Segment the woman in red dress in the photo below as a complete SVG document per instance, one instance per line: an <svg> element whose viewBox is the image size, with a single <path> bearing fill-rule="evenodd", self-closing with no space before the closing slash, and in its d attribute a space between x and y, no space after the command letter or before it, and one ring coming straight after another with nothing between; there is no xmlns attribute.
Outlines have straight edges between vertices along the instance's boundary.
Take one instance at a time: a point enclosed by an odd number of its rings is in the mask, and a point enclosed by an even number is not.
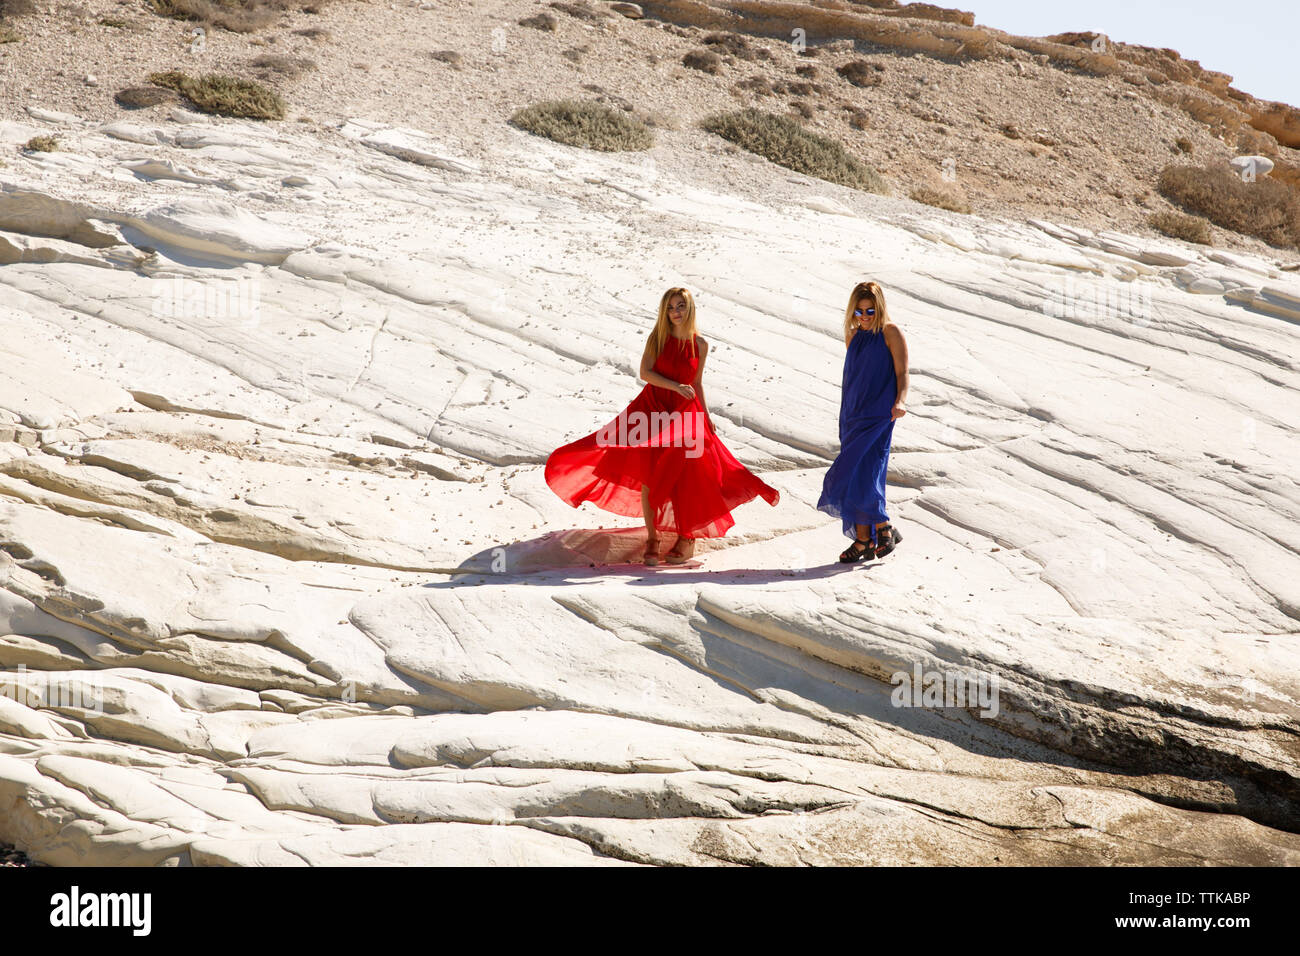
<svg viewBox="0 0 1300 956"><path fill-rule="evenodd" d="M709 344L695 332L695 304L685 288L671 288L661 298L657 321L646 342L639 377L648 383L619 416L596 432L556 449L547 460L544 479L560 498L576 508L586 500L611 513L644 519L648 533L643 562L650 566L658 563L658 531L678 534L678 539L664 560L679 564L692 557L696 537L722 537L734 523L730 510L760 495L775 507L780 493L747 470L717 437L704 403L702 377Z"/></svg>

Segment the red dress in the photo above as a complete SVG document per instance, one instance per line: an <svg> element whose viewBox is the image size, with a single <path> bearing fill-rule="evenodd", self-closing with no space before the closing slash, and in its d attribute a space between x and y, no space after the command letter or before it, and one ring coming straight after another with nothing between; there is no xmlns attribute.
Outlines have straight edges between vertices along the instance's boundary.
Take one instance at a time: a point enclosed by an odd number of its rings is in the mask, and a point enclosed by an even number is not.
<svg viewBox="0 0 1300 956"><path fill-rule="evenodd" d="M544 479L557 495L575 508L587 500L608 513L643 518L641 488L648 485L655 529L690 537L722 537L734 524L730 510L759 496L775 507L780 493L747 470L708 428L700 398L687 399L671 390L648 383L615 420L595 432L554 450L547 460ZM698 366L696 343L670 336L652 369L681 384L693 384Z"/></svg>

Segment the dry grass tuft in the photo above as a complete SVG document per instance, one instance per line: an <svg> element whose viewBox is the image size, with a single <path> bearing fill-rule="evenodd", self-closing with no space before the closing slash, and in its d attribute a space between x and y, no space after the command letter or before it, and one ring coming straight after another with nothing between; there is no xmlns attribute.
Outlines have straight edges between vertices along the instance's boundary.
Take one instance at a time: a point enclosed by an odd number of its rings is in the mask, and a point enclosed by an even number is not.
<svg viewBox="0 0 1300 956"><path fill-rule="evenodd" d="M285 115L285 104L278 94L260 83L222 74L207 74L196 78L179 71L169 71L149 75L149 82L181 93L201 112L232 117L281 120Z"/></svg>
<svg viewBox="0 0 1300 956"><path fill-rule="evenodd" d="M57 137L49 135L40 135L29 139L20 149L24 151L37 152L53 152L59 149Z"/></svg>
<svg viewBox="0 0 1300 956"><path fill-rule="evenodd" d="M915 201L951 211L970 215L972 209L964 194L958 187L946 185L942 187L919 186L909 192L909 197Z"/></svg>
<svg viewBox="0 0 1300 956"><path fill-rule="evenodd" d="M1210 245L1212 237L1210 225L1207 221L1201 218L1170 211L1161 211L1148 216L1148 223L1155 229L1165 235L1195 243Z"/></svg>
<svg viewBox="0 0 1300 956"><path fill-rule="evenodd" d="M737 33L719 32L715 32L704 35L702 41L705 45L714 47L723 54L749 61L760 59L771 60L771 54L767 49L760 47L755 47L746 36Z"/></svg>

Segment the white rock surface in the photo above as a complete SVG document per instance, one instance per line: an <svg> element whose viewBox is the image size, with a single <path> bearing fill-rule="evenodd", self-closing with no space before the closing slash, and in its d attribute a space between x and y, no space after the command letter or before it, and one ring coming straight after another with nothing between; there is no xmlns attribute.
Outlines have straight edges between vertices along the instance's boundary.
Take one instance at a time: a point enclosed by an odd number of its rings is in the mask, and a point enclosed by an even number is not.
<svg viewBox="0 0 1300 956"><path fill-rule="evenodd" d="M1300 507L1296 363L1300 289L1264 259L1054 224L920 217L896 201L813 183L804 197L766 206L621 157L586 153L509 132L482 155L422 132L353 119L337 131L217 121L172 111L179 126L118 123L77 131L81 161L117 177L29 166L0 169L0 837L48 864L1300 864ZM637 392L636 363L663 288L692 287L710 352L708 402L728 447L782 492L781 506L743 505L727 538L700 543L701 568L641 568L639 522L562 504L541 478L547 453L604 422ZM880 280L912 350L910 413L895 428L889 507L907 540L878 567L840 567L841 533L813 508L836 445L844 294L864 276ZM893 675L916 671L997 680L997 707L895 707ZM21 124L0 124L0 142L24 142Z"/></svg>

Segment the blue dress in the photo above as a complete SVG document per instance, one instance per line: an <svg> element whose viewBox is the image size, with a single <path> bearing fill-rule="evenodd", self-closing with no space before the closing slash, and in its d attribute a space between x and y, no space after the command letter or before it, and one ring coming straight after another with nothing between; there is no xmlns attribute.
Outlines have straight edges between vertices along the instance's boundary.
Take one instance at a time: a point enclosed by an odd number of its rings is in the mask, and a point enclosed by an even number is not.
<svg viewBox="0 0 1300 956"><path fill-rule="evenodd" d="M870 526L872 546L876 543L876 523L889 521L886 505L886 476L894 422L890 414L897 397L897 381L892 354L886 343L884 334L858 330L850 341L844 364L839 425L840 451L825 476L817 509L842 520L843 534L856 540L855 524Z"/></svg>

